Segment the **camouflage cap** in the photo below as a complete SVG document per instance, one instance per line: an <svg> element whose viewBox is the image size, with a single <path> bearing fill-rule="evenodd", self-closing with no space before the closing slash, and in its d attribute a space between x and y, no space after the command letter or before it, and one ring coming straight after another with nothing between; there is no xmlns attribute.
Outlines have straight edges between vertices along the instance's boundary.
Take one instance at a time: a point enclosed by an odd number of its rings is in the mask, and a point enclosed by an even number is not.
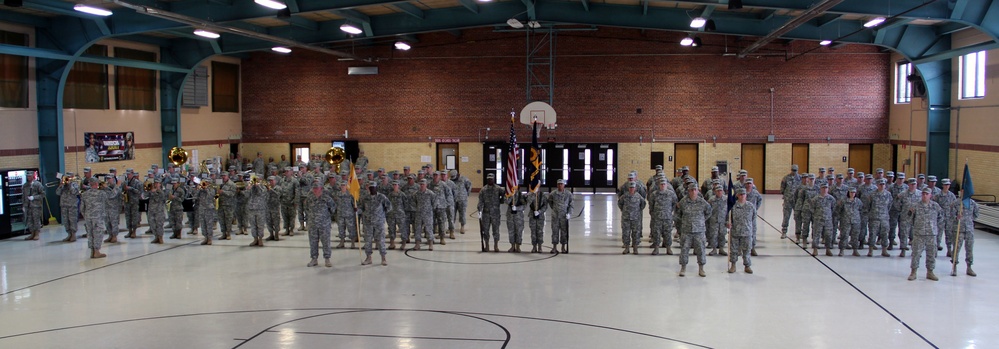
<svg viewBox="0 0 999 349"><path fill-rule="evenodd" d="M739 188L735 190L735 193L738 195L745 195L747 191L743 188Z"/></svg>
<svg viewBox="0 0 999 349"><path fill-rule="evenodd" d="M921 190L923 194L932 194L932 189L930 187L926 187Z"/></svg>
<svg viewBox="0 0 999 349"><path fill-rule="evenodd" d="M663 166L661 165L656 165L655 168L657 170L662 170L663 168Z"/></svg>
<svg viewBox="0 0 999 349"><path fill-rule="evenodd" d="M874 171L877 173L884 173L884 170L882 168L878 168Z"/></svg>
<svg viewBox="0 0 999 349"><path fill-rule="evenodd" d="M885 185L887 183L886 179L882 178L883 179L878 179L876 182L877 185Z"/></svg>
<svg viewBox="0 0 999 349"><path fill-rule="evenodd" d="M927 177L927 180L931 182L935 182L937 181L937 177L935 175L931 175Z"/></svg>
<svg viewBox="0 0 999 349"><path fill-rule="evenodd" d="M920 179L925 179L926 176L923 174L917 174L917 178Z"/></svg>
<svg viewBox="0 0 999 349"><path fill-rule="evenodd" d="M714 185L713 188L714 191L722 191L725 189L720 185Z"/></svg>
<svg viewBox="0 0 999 349"><path fill-rule="evenodd" d="M797 164L793 164L791 167L791 171L797 172L799 170L799 166Z"/></svg>
<svg viewBox="0 0 999 349"><path fill-rule="evenodd" d="M719 172L719 168L718 166L714 166L711 168L711 172Z"/></svg>
<svg viewBox="0 0 999 349"><path fill-rule="evenodd" d="M563 179L558 179L556 184L563 185L565 184L565 180Z"/></svg>
<svg viewBox="0 0 999 349"><path fill-rule="evenodd" d="M896 174L898 179L904 179L906 178L906 174L903 172L899 172Z"/></svg>
<svg viewBox="0 0 999 349"><path fill-rule="evenodd" d="M836 173L836 178L839 179L843 179L846 177L841 173L837 174Z"/></svg>
<svg viewBox="0 0 999 349"><path fill-rule="evenodd" d="M892 171L888 171L884 174L888 177L892 177L893 178L895 177L895 173Z"/></svg>
<svg viewBox="0 0 999 349"><path fill-rule="evenodd" d="M849 173L855 173L855 169L853 168L848 168L847 171Z"/></svg>
<svg viewBox="0 0 999 349"><path fill-rule="evenodd" d="M917 182L916 178L908 178L906 181L907 184L916 184Z"/></svg>
<svg viewBox="0 0 999 349"><path fill-rule="evenodd" d="M826 171L825 167L821 167L817 170L820 172L824 172Z"/></svg>
<svg viewBox="0 0 999 349"><path fill-rule="evenodd" d="M85 172L92 172L92 169L90 167L86 167L82 170Z"/></svg>
<svg viewBox="0 0 999 349"><path fill-rule="evenodd" d="M832 172L836 170L832 167L828 167L827 171L828 170L830 172Z"/></svg>
<svg viewBox="0 0 999 349"><path fill-rule="evenodd" d="M849 187L848 191L854 193L858 192L857 191L857 188L855 187Z"/></svg>
<svg viewBox="0 0 999 349"><path fill-rule="evenodd" d="M635 188L637 187L637 183L633 182L629 182L628 184L628 188Z"/></svg>
<svg viewBox="0 0 999 349"><path fill-rule="evenodd" d="M399 186L400 184L401 183L397 180L394 180L390 183L394 186Z"/></svg>
<svg viewBox="0 0 999 349"><path fill-rule="evenodd" d="M377 183L375 181L371 181L368 183L368 187L371 188L377 187Z"/></svg>
<svg viewBox="0 0 999 349"><path fill-rule="evenodd" d="M828 189L828 184L826 183L821 183L819 186L820 189L824 188Z"/></svg>
<svg viewBox="0 0 999 349"><path fill-rule="evenodd" d="M495 179L495 175L491 173L489 174L487 174L486 178L489 179Z"/></svg>
<svg viewBox="0 0 999 349"><path fill-rule="evenodd" d="M835 179L835 176L831 175L827 175L825 178L828 180L832 180Z"/></svg>
<svg viewBox="0 0 999 349"><path fill-rule="evenodd" d="M745 180L745 184L753 184L754 182L753 178L748 178Z"/></svg>
<svg viewBox="0 0 999 349"><path fill-rule="evenodd" d="M949 178L945 178L941 180L941 184L944 185L949 185L951 184L951 180Z"/></svg>
<svg viewBox="0 0 999 349"><path fill-rule="evenodd" d="M627 178L630 179L635 179L637 177L635 173L629 173Z"/></svg>
<svg viewBox="0 0 999 349"><path fill-rule="evenodd" d="M872 180L874 176L870 174L868 174L864 176L864 179L867 180Z"/></svg>

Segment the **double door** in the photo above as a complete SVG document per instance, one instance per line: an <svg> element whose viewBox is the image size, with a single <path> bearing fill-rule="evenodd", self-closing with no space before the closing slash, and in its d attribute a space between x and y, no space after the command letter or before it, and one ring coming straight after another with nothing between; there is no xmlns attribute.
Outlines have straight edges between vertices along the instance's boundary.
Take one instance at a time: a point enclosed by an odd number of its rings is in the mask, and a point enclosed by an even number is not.
<svg viewBox="0 0 999 349"><path fill-rule="evenodd" d="M558 179L566 179L567 187L580 188L615 188L617 183L616 176L616 156L617 144L611 143L581 143L577 144L545 143L540 146L541 174L541 185L550 188L555 187ZM484 162L483 181L486 174L494 174L498 185L504 184L506 174L505 170L509 165L509 149L507 144L503 143L484 144ZM519 150L517 168L518 177L521 186L525 181L525 163L528 159L530 144L521 144Z"/></svg>

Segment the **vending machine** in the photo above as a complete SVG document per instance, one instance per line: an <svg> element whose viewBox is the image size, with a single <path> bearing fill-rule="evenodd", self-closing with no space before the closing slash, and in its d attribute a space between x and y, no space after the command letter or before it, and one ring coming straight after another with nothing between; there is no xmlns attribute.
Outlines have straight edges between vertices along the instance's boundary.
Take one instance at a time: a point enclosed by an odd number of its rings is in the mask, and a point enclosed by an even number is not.
<svg viewBox="0 0 999 349"><path fill-rule="evenodd" d="M4 239L19 235L25 234L26 226L22 207L23 203L22 187L26 180L27 176L34 173L37 169L5 169L0 171L0 239Z"/></svg>

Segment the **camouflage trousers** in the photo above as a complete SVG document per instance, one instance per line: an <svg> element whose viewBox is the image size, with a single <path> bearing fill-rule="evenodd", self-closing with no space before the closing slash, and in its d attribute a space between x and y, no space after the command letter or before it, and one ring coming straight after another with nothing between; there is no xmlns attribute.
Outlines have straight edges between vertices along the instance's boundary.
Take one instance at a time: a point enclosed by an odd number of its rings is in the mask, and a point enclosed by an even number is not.
<svg viewBox="0 0 999 349"><path fill-rule="evenodd" d="M121 206L113 204L108 204L105 225L106 234L117 237L120 229L120 214ZM150 211L147 216L151 215L153 210ZM150 222L150 228L152 225Z"/></svg>
<svg viewBox="0 0 999 349"><path fill-rule="evenodd" d="M725 230L726 228L723 222L716 219L709 219L706 225L707 231L705 232L706 238L706 248L724 248L726 244Z"/></svg>
<svg viewBox="0 0 999 349"><path fill-rule="evenodd" d="M183 228L183 222L184 212L181 210L173 210L169 212L169 219L172 225L172 232L179 235Z"/></svg>
<svg viewBox="0 0 999 349"><path fill-rule="evenodd" d="M889 214L889 227L888 238L889 244L893 244L897 236L898 227L899 223L899 213L892 210Z"/></svg>
<svg viewBox="0 0 999 349"><path fill-rule="evenodd" d="M105 222L96 222L92 220L86 220L85 223L85 228L87 232L88 248L93 249L100 249L104 238L106 226Z"/></svg>
<svg viewBox="0 0 999 349"><path fill-rule="evenodd" d="M456 206L452 203L451 205L446 208L446 216L448 228L449 231L453 231L454 229L455 213Z"/></svg>
<svg viewBox="0 0 999 349"><path fill-rule="evenodd" d="M331 236L331 223L324 224L308 224L308 233L310 248L310 256L313 260L318 258L318 252L319 244L322 243L323 253L323 257L327 259L331 257L330 234Z"/></svg>
<svg viewBox="0 0 999 349"><path fill-rule="evenodd" d="M295 226L296 212L296 207L295 203L285 204L287 203L282 203L280 209L281 215L283 219L286 232L290 232L294 230Z"/></svg>
<svg viewBox="0 0 999 349"><path fill-rule="evenodd" d="M860 225L859 221L855 223L841 219L840 224L840 230L839 245L840 249L852 248L856 250L859 246L859 241Z"/></svg>
<svg viewBox="0 0 999 349"><path fill-rule="evenodd" d="M954 215L944 219L944 223L940 227L941 234L937 234L937 246L941 246L942 240L946 236L946 246L948 246L948 251L953 245L953 241L955 237L956 229L956 212Z"/></svg>
<svg viewBox="0 0 999 349"><path fill-rule="evenodd" d="M280 232L281 220L281 210L279 206L274 207L267 207L267 224L269 233L276 235Z"/></svg>
<svg viewBox="0 0 999 349"><path fill-rule="evenodd" d="M267 223L267 213L263 210L250 210L247 214L246 220L252 237L257 238L263 238Z"/></svg>
<svg viewBox="0 0 999 349"><path fill-rule="evenodd" d="M41 228L42 214L42 207L34 207L30 205L25 205L23 213L26 226L29 232L39 232Z"/></svg>
<svg viewBox="0 0 999 349"><path fill-rule="evenodd" d="M358 232L356 223L356 219L354 215L347 216L338 216L337 220L338 230L338 237L343 240L344 239L351 239L351 241L358 236Z"/></svg>
<svg viewBox="0 0 999 349"><path fill-rule="evenodd" d="M807 239L809 235L810 226L811 222L811 215L812 214L795 210L794 214L795 214L796 227L795 234L802 239Z"/></svg>
<svg viewBox="0 0 999 349"><path fill-rule="evenodd" d="M569 237L568 230L568 219L564 218L560 213L553 218L550 226L551 232L551 238L553 246L560 244L568 244Z"/></svg>
<svg viewBox="0 0 999 349"><path fill-rule="evenodd" d="M737 262L739 257L741 256L743 260L743 265L748 267L751 266L751 243L752 237L748 236L733 236L732 239L731 252L729 256L729 261L733 264Z"/></svg>
<svg viewBox="0 0 999 349"><path fill-rule="evenodd" d="M455 209L455 214L454 212L455 217L463 228L466 224L467 212L466 213L467 207L467 200L465 201L456 201L454 209Z"/></svg>
<svg viewBox="0 0 999 349"><path fill-rule="evenodd" d="M813 220L812 225L813 238L812 241L812 247L816 249L819 248L820 243L826 242L827 248L831 248L831 240L834 233L832 219L831 218L822 218Z"/></svg>
<svg viewBox="0 0 999 349"><path fill-rule="evenodd" d="M447 231L448 224L447 219L447 210L449 210L446 207L442 208L434 208L434 216L433 220L434 224L434 234L436 235L443 236Z"/></svg>
<svg viewBox="0 0 999 349"><path fill-rule="evenodd" d="M413 235L415 235L415 240L417 244L420 244L424 236L432 243L434 238L433 233L433 216L432 212L422 213L414 212L414 216L416 217L416 221L414 221L415 231L413 231ZM410 237L407 237L403 239L404 244L409 242Z"/></svg>
<svg viewBox="0 0 999 349"><path fill-rule="evenodd" d="M926 268L932 271L935 267L935 261L937 252L935 242L936 244L936 236L932 235L914 235L912 242L912 257L910 265L910 269L918 269L922 255L925 251L926 257Z"/></svg>
<svg viewBox="0 0 999 349"><path fill-rule="evenodd" d="M298 220L303 226L307 220L306 209L306 196L301 194L301 195L297 203L299 208L298 213ZM293 223L292 226L293 228Z"/></svg>
<svg viewBox="0 0 999 349"><path fill-rule="evenodd" d="M533 211L531 214L532 216L529 220L528 224L530 228L531 232L531 239L532 245L535 244L539 245L543 243L543 231L545 224L545 215L542 213L537 216L533 216Z"/></svg>
<svg viewBox="0 0 999 349"><path fill-rule="evenodd" d="M214 210L209 210L205 211L198 212L197 217L198 225L201 230L202 235L209 240L213 239L214 230L216 223L216 215Z"/></svg>
<svg viewBox="0 0 999 349"><path fill-rule="evenodd" d="M681 248L679 262L681 266L686 266L688 262L690 249L693 248L697 256L697 261L698 265L702 265L706 264L705 249L706 238L704 232L684 232L681 236Z"/></svg>
<svg viewBox="0 0 999 349"><path fill-rule="evenodd" d="M522 244L522 237L524 229L524 213L521 211L513 213L509 212L507 213L506 222L508 233L508 239L511 244Z"/></svg>
<svg viewBox="0 0 999 349"><path fill-rule="evenodd" d="M911 224L904 219L900 219L898 227L899 228L898 232L899 246L904 249L904 248L908 248L909 241L912 237L912 229Z"/></svg>
<svg viewBox="0 0 999 349"><path fill-rule="evenodd" d="M248 211L247 206L241 205L236 208L234 212L238 227L242 231L250 229L253 229L253 223L250 221L252 213Z"/></svg>
<svg viewBox="0 0 999 349"><path fill-rule="evenodd" d="M148 215L149 221L149 231L156 237L162 237L164 233L164 226L166 218L165 215L165 210L161 209L151 209Z"/></svg>
<svg viewBox="0 0 999 349"><path fill-rule="evenodd" d="M639 219L630 219L622 218L621 222L622 230L622 241L626 249L628 246L637 247L641 240L642 231Z"/></svg>
<svg viewBox="0 0 999 349"><path fill-rule="evenodd" d="M973 256L974 236L974 232L962 231L959 236L956 237L957 239L956 245L957 247L956 253L951 257L954 259L958 259L960 254L962 244L966 253L965 261L967 264L969 266L973 264ZM955 250L951 249L952 253Z"/></svg>
<svg viewBox="0 0 999 349"><path fill-rule="evenodd" d="M67 233L74 236L78 229L78 216L79 212L76 205L72 205L70 206L61 206L61 211L62 223Z"/></svg>
<svg viewBox="0 0 999 349"><path fill-rule="evenodd" d="M125 203L124 208L125 217L126 225L127 229L134 230L138 228L141 222L141 216L139 210L139 204L137 200L133 200L130 198L128 203Z"/></svg>
<svg viewBox="0 0 999 349"><path fill-rule="evenodd" d="M786 203L783 206L783 216L781 225L782 233L786 234L788 229L790 219L793 214L793 206Z"/></svg>
<svg viewBox="0 0 999 349"><path fill-rule="evenodd" d="M231 234L232 224L234 217L234 207L230 206L220 206L217 212L221 232L225 234Z"/></svg>
<svg viewBox="0 0 999 349"><path fill-rule="evenodd" d="M653 246L662 246L665 241L665 246L671 246L673 242L673 238L671 233L672 229L673 221L672 217L657 218L653 217L651 220L650 227L652 242ZM711 246L710 240L708 241L709 247Z"/></svg>
<svg viewBox="0 0 999 349"><path fill-rule="evenodd" d="M888 217L878 217L871 215L868 222L868 234L867 241L869 244L873 244L879 241L888 246L889 221Z"/></svg>
<svg viewBox="0 0 999 349"><path fill-rule="evenodd" d="M365 238L364 245L365 254L369 256L372 254L372 244L377 243L379 252L381 256L385 256L387 252L385 240L385 228L386 222L383 220L366 220L364 227L364 234Z"/></svg>
<svg viewBox="0 0 999 349"><path fill-rule="evenodd" d="M407 215L404 213L394 213L388 215L387 221L387 225L388 237L392 242L397 236L401 236L405 240L409 235L408 230L410 226L406 219Z"/></svg>
<svg viewBox="0 0 999 349"><path fill-rule="evenodd" d="M491 232L494 241L499 241L500 237L499 229L500 221L500 216L498 212L494 213L484 213L480 221L482 239L488 240Z"/></svg>

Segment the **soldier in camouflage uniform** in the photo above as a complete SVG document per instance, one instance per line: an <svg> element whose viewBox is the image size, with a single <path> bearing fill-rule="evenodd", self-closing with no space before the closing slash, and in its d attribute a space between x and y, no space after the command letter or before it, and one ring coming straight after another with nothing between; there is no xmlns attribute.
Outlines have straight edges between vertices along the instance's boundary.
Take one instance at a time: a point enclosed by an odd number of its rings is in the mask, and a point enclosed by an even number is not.
<svg viewBox="0 0 999 349"><path fill-rule="evenodd" d="M243 188L237 190L236 200L236 204L234 208L234 215L236 219L238 228L235 233L241 235L247 235L246 231L253 227L248 220L248 214L247 210L250 197L249 189L250 185L249 180L240 177L240 182L242 182Z"/></svg>
<svg viewBox="0 0 999 349"><path fill-rule="evenodd" d="M553 246L550 252L552 254L557 253L558 243L562 243L562 253L568 253L568 221L573 210L573 194L565 190L565 180L560 178L557 182L557 190L548 194L547 193L548 205L551 209L551 224L552 240Z"/></svg>
<svg viewBox="0 0 999 349"><path fill-rule="evenodd" d="M899 234L898 232L900 250L901 250L899 257L906 257L905 251L909 250L910 240L912 237L912 229L910 213L911 207L917 203L921 198L921 192L915 188L917 184L915 178L910 178L906 180L907 186L906 190L897 195L893 203L900 213L899 224Z"/></svg>
<svg viewBox="0 0 999 349"><path fill-rule="evenodd" d="M798 172L798 165L794 164L791 168L791 172L782 179L780 188L780 192L783 198L782 209L783 207L783 216L781 226L781 239L787 238L787 233L789 222L794 210L795 195L798 187L801 186L802 179Z"/></svg>
<svg viewBox="0 0 999 349"><path fill-rule="evenodd" d="M237 186L229 180L229 173L222 173L222 179L223 183L218 192L219 198L218 219L222 235L221 239L227 240L231 239L232 227L236 205Z"/></svg>
<svg viewBox="0 0 999 349"><path fill-rule="evenodd" d="M391 203L387 197L377 191L377 186L375 182L368 183L369 194L361 202L359 206L364 222L364 228L365 236L364 249L366 254L366 258L361 265L367 265L371 264L372 244L377 242L381 260L381 266L387 265L386 256L385 234L386 214L392 211L393 207Z"/></svg>
<svg viewBox="0 0 999 349"><path fill-rule="evenodd" d="M746 178L744 182L744 186L747 191L747 202L754 205L757 211L762 207L763 198L760 192L756 189L754 179L752 178ZM754 218L752 222L751 238L750 240L751 244L750 251L751 256L758 256L757 252L755 248L757 235L757 222ZM835 232L835 225L833 229L833 235Z"/></svg>
<svg viewBox="0 0 999 349"><path fill-rule="evenodd" d="M889 243L888 250L892 251L896 243L897 232L899 231L899 222L900 216L899 205L895 204L899 195L907 189L907 187L904 182L906 178L905 173L900 172L895 175L895 182L888 188L893 198L893 204L889 212Z"/></svg>
<svg viewBox="0 0 999 349"><path fill-rule="evenodd" d="M214 233L214 229L217 221L217 213L215 205L215 199L218 194L218 189L209 183L208 185L199 186L195 194L195 199L198 212L197 213L198 224L201 230L201 233L204 238L202 245L211 245ZM204 179L201 181L206 181L209 179Z"/></svg>
<svg viewBox="0 0 999 349"><path fill-rule="evenodd" d="M449 239L455 239L454 232L454 227L456 203L456 195L455 193L458 189L456 185L453 181L449 180L448 171L441 171L441 179L443 184L447 189L448 196L446 199L447 206L446 215Z"/></svg>
<svg viewBox="0 0 999 349"><path fill-rule="evenodd" d="M500 206L505 195L505 189L497 186L493 174L487 175L487 183L479 192L478 208L481 229L482 249L483 252L488 251L489 234L491 231L494 242L493 245L493 252L499 252L498 243L500 236L499 232L500 218Z"/></svg>
<svg viewBox="0 0 999 349"><path fill-rule="evenodd" d="M732 218L731 222L726 222L726 227L730 228L730 233L732 241L732 252L729 259L730 263L728 273L734 273L739 255L743 258L744 269L745 273L752 274L750 254L751 256L751 243L754 234L753 229L755 225L757 211L755 205L746 201L747 189L741 188L736 190L737 202L732 208Z"/></svg>
<svg viewBox="0 0 999 349"><path fill-rule="evenodd" d="M297 203L299 207L306 207L305 203L307 195L309 195L313 181L312 175L308 171L307 167L300 167L300 173L297 182L296 190L298 197ZM301 231L306 231L305 223L307 222L307 216L308 210L302 209L298 209L298 220L300 224L298 230Z"/></svg>
<svg viewBox="0 0 999 349"><path fill-rule="evenodd" d="M619 196L617 205L621 211L622 240L625 246L623 254L628 254L630 251L637 255L638 253L637 249L642 235L641 231L642 229L640 217L647 204L645 200L637 191L637 183L631 179L627 184L628 187L627 192Z"/></svg>
<svg viewBox="0 0 999 349"><path fill-rule="evenodd" d="M882 241L882 256L888 257L887 247L890 245L887 243L888 235L889 213L893 199L890 192L885 189L886 183L886 179L879 179L876 186L876 190L868 194L868 198L864 203L867 207L868 217L869 221L868 226L868 241ZM872 255L875 245L873 243L869 245L869 251L868 256Z"/></svg>
<svg viewBox="0 0 999 349"><path fill-rule="evenodd" d="M187 191L185 187L177 177L170 180L173 189L168 192L169 208L169 219L172 223L172 234L169 239L180 239L183 226L183 221L184 211L183 202L187 196Z"/></svg>
<svg viewBox="0 0 999 349"><path fill-rule="evenodd" d="M319 244L322 243L323 251L323 255L326 267L332 267L331 256L330 239L332 223L332 216L336 210L336 204L333 198L323 194L322 186L320 182L314 182L311 186L311 190L305 197L305 206L302 208L310 210L307 216L309 218L308 227L308 233L310 249L310 261L306 267L313 267L318 265L318 252Z"/></svg>
<svg viewBox="0 0 999 349"><path fill-rule="evenodd" d="M967 265L966 274L973 277L978 275L972 270L973 258L974 234L974 220L979 218L979 209L977 203L973 200L969 200L969 206L956 214L959 222L960 230L955 242L956 248L952 250L956 252L951 259L959 259L961 246L963 245L966 253L965 261ZM956 205L962 205L962 201L958 201Z"/></svg>
<svg viewBox="0 0 999 349"><path fill-rule="evenodd" d="M128 236L135 236L136 231L140 224L141 218L139 210L139 205L143 187L142 183L137 176L133 169L126 169L126 181L123 183L125 192L128 198L124 205L126 226L129 232Z"/></svg>
<svg viewBox="0 0 999 349"><path fill-rule="evenodd" d="M932 201L932 189L927 187L921 190L921 200L914 204L909 205L906 220L910 221L913 235L912 248L913 252L910 266L911 270L908 280L915 280L921 256L925 250L926 257L926 265L927 271L926 278L935 281L939 280L934 273L936 252L933 248L936 242L936 236L939 232L939 228L945 219L943 210L937 203Z"/></svg>
<svg viewBox="0 0 999 349"><path fill-rule="evenodd" d="M702 197L709 197L713 195L713 191L715 183L715 181L721 182L721 178L719 178L719 168L715 165L711 170L710 178L704 180L701 185L700 190ZM723 190L725 189L723 184Z"/></svg>
<svg viewBox="0 0 999 349"><path fill-rule="evenodd" d="M427 188L427 183L426 179L421 179L419 189L411 195L411 199L415 204L416 210L415 215L416 219L415 226L416 226L415 235L416 244L414 250L420 250L421 241L425 234L428 244L428 250L433 251L433 223L434 205L436 201L436 194ZM404 239L403 248L408 239Z"/></svg>
<svg viewBox="0 0 999 349"><path fill-rule="evenodd" d="M653 247L652 255L659 255L659 247L666 247L666 255L672 255L672 239L673 213L678 201L672 188L669 188L664 175L659 177L656 189L649 192L648 201L648 206L651 219L650 226L650 231Z"/></svg>
<svg viewBox="0 0 999 349"><path fill-rule="evenodd" d="M460 224L460 233L465 234L465 229L467 212L468 198L470 194L472 185L471 181L466 177L461 175L455 170L451 170L451 175L452 181L455 185L454 195L455 203L455 214Z"/></svg>
<svg viewBox="0 0 999 349"><path fill-rule="evenodd" d="M872 193L878 189L873 182L873 175L868 174L864 176L864 181L858 187L858 196L862 201L864 205L864 209L862 212L861 231L860 240L862 249L865 244L876 244L878 241L868 241L867 237L870 230L869 226L870 222L870 210L872 207L870 201Z"/></svg>
<svg viewBox="0 0 999 349"><path fill-rule="evenodd" d="M409 234L409 224L405 209L411 202L410 196L405 192L401 190L398 180L392 181L392 190L387 196L392 206L392 210L388 212L387 217L389 244L388 250L393 250L396 248L395 241L396 236L400 236L403 243L408 240Z"/></svg>
<svg viewBox="0 0 999 349"><path fill-rule="evenodd" d="M844 199L837 201L836 211L840 218L840 236L839 243L840 251L839 255L842 256L846 247L849 246L853 249L853 256L859 256L858 248L859 248L860 214L863 204L856 196L857 192L856 188L848 187L847 191L847 195Z"/></svg>
<svg viewBox="0 0 999 349"><path fill-rule="evenodd" d="M348 190L348 182L342 181L340 184L340 190L332 196L336 208L335 215L338 226L338 230L339 244L335 247L339 249L345 247L345 240L348 239L351 241L350 249L356 248L355 240L358 236L357 217L356 218L357 208L357 204L354 197Z"/></svg>
<svg viewBox="0 0 999 349"><path fill-rule="evenodd" d="M148 200L148 213L150 230L154 236L152 243L157 244L162 244L163 240L165 217L166 204L168 196L162 187L162 181L156 178L152 189L144 194Z"/></svg>
<svg viewBox="0 0 999 349"><path fill-rule="evenodd" d="M109 195L115 195L114 191L99 190L97 178L89 178L89 185L90 189L81 193L81 204L85 221L85 227L87 231L88 245L91 251L91 258L103 258L107 256L100 251L103 239L104 232L106 228L106 219L107 213L105 212Z"/></svg>
<svg viewBox="0 0 999 349"><path fill-rule="evenodd" d="M815 177L814 174L809 174L803 185L799 187L797 191L794 211L795 213L796 229L795 233L799 243L803 248L807 248L807 240L809 236L809 232L811 227L812 215L810 205L810 199L818 195L818 188L814 186Z"/></svg>
<svg viewBox="0 0 999 349"><path fill-rule="evenodd" d="M254 240L249 246L256 246L263 247L264 233L266 226L267 219L269 194L267 189L263 183L253 184L249 182L244 191L248 197L246 207L247 222Z"/></svg>
<svg viewBox="0 0 999 349"><path fill-rule="evenodd" d="M813 223L812 227L814 234L812 241L812 256L817 256L820 241L830 241L826 246L826 256L832 256L831 248L832 220L832 212L835 205L835 198L828 194L828 184L822 183L819 187L819 195L811 199L810 203Z"/></svg>
<svg viewBox="0 0 999 349"><path fill-rule="evenodd" d="M121 195L121 190L117 190L119 195L109 197L107 212L106 225L107 234L114 238L109 242L117 242L117 238L120 228L120 216L123 204L123 196ZM111 167L105 181L106 186L106 190L113 189L118 189L121 185L116 174L117 170ZM135 236L130 234L125 237L134 238ZM162 225L163 220L159 221Z"/></svg>
<svg viewBox="0 0 999 349"><path fill-rule="evenodd" d="M705 223L712 210L711 205L699 196L698 189L696 184L687 187L687 196L680 200L678 204L674 219L676 225L681 232L681 245L680 262L681 268L678 276L685 276L686 267L689 257L689 252L692 246L697 254L697 258L699 269L698 275L702 277L706 276L703 267L706 262L705 255L705 236L706 228Z"/></svg>
<svg viewBox="0 0 999 349"><path fill-rule="evenodd" d="M400 190L408 196L403 208L405 215L405 220L407 227L401 237L403 244L408 243L411 235L417 231L417 218L416 203L413 199L413 195L420 190L420 185L417 183L415 174L410 174L405 177L405 183L400 186ZM405 169L409 169L408 165Z"/></svg>
<svg viewBox="0 0 999 349"><path fill-rule="evenodd" d="M441 180L441 175L439 171L433 173L433 182L431 186L435 194L434 215L434 232L437 237L441 245L446 245L445 238L448 224L447 219L447 214L449 197L451 197L451 201L453 201L453 196L449 195L449 188Z"/></svg>
<svg viewBox="0 0 999 349"><path fill-rule="evenodd" d="M60 197L60 204L62 223L68 235L62 242L76 242L76 232L78 228L78 219L79 215L77 203L81 190L77 182L74 181L66 182L61 181L55 193ZM63 176L73 177L73 172L68 172Z"/></svg>
<svg viewBox="0 0 999 349"><path fill-rule="evenodd" d="M719 253L724 256L729 255L725 250L726 239L725 234L725 230L727 218L727 205L728 199L725 195L723 189L720 185L715 185L712 191L712 195L708 201L711 207L711 211L706 218L706 230L705 234L706 242L705 246L712 248L708 255L712 256ZM744 190L746 188L738 188Z"/></svg>
<svg viewBox="0 0 999 349"><path fill-rule="evenodd" d="M528 224L531 231L532 253L538 253L542 252L543 236L543 229L545 225L545 214L548 208L546 195L540 189L532 193L528 193L525 197L525 204L526 209L529 213L529 217Z"/></svg>
<svg viewBox="0 0 999 349"><path fill-rule="evenodd" d="M289 236L293 236L294 232L296 215L296 209L300 201L298 193L298 182L290 168L286 168L284 179L277 189L281 191L281 215L283 219L285 232L284 235ZM303 206L301 209L305 209Z"/></svg>
<svg viewBox="0 0 999 349"><path fill-rule="evenodd" d="M268 177L267 195L267 199L266 203L267 207L267 223L269 234L267 240L274 241L279 241L281 217L281 199L282 191L277 182L277 177L273 176Z"/></svg>
<svg viewBox="0 0 999 349"><path fill-rule="evenodd" d="M947 218L943 220L943 224L940 228L942 233L937 235L937 245L939 251L942 240L941 235L946 236L947 256L950 257L953 250L953 242L957 227L957 221L956 217L958 213L958 208L960 204L955 194L950 191L950 179L946 177L943 181L943 190L935 191L932 198L943 210L943 214Z"/></svg>
<svg viewBox="0 0 999 349"><path fill-rule="evenodd" d="M519 253L522 242L522 237L524 229L524 211L526 203L525 194L517 190L510 196L503 199L507 207L506 214L506 222L508 233L508 238L511 246L508 252L515 253Z"/></svg>
<svg viewBox="0 0 999 349"><path fill-rule="evenodd" d="M197 184L194 182L195 174L190 173L186 184L187 199L191 199L194 204L191 211L186 212L187 217L190 228L189 235L197 235L199 226L197 215L198 209L196 202L196 195L198 188Z"/></svg>

